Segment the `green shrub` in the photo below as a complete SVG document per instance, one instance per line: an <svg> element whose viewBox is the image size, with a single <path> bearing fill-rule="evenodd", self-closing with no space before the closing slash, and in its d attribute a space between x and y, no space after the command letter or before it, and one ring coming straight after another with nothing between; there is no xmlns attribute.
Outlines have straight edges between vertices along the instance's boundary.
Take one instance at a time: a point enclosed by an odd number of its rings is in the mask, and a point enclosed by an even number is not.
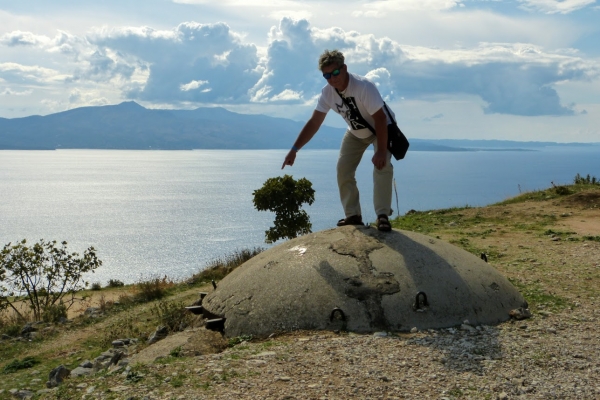
<svg viewBox="0 0 600 400"><path fill-rule="evenodd" d="M110 347L113 340L124 338L136 338L147 337L148 333L143 331L140 325L139 316L130 312L122 315L119 319L115 320L104 328L101 332L100 343L101 347Z"/></svg>
<svg viewBox="0 0 600 400"><path fill-rule="evenodd" d="M23 316L23 309L15 303L24 301L33 314L34 320L41 320L43 312L62 302L68 310L76 301L75 294L88 285L82 278L86 273L93 272L102 265L102 261L97 258L95 248L89 247L80 258L79 253L69 253L67 249L67 242L63 241L59 246L56 241L47 242L43 239L31 246L27 246L27 241L23 240L15 245L8 243L0 252L0 293L4 294L0 299L0 311L10 308L16 313Z"/></svg>
<svg viewBox="0 0 600 400"><path fill-rule="evenodd" d="M182 348L181 346L177 346L177 347L171 350L169 354L172 357L177 358L182 356L183 354Z"/></svg>
<svg viewBox="0 0 600 400"><path fill-rule="evenodd" d="M43 311L42 318L43 322L50 322L54 323L58 322L62 319L67 317L67 307L62 303L58 303L60 304L55 304L48 307Z"/></svg>
<svg viewBox="0 0 600 400"><path fill-rule="evenodd" d="M101 284L100 282L93 282L90 289L94 291L98 291L102 289Z"/></svg>
<svg viewBox="0 0 600 400"><path fill-rule="evenodd" d="M125 284L121 281L116 279L110 279L107 286L111 288L123 287L124 285Z"/></svg>
<svg viewBox="0 0 600 400"><path fill-rule="evenodd" d="M126 381L131 383L135 383L139 382L143 380L145 375L133 369L132 369L127 372L126 379Z"/></svg>
<svg viewBox="0 0 600 400"><path fill-rule="evenodd" d="M241 336L240 336L229 338L228 343L228 347L233 347L244 342L248 342L252 340L254 336L250 335L243 335Z"/></svg>
<svg viewBox="0 0 600 400"><path fill-rule="evenodd" d="M33 357L26 357L19 361L15 359L8 364L3 368L3 373L6 374L12 373L22 369L30 368L41 362Z"/></svg>
<svg viewBox="0 0 600 400"><path fill-rule="evenodd" d="M161 301L154 305L151 310L152 314L158 317L158 323L168 328L172 332L180 331L190 325L193 317L192 314L185 309L185 305L181 302L173 301L174 302Z"/></svg>
<svg viewBox="0 0 600 400"><path fill-rule="evenodd" d="M7 323L1 327L1 332L11 337L15 337L19 336L22 329L22 324L11 323Z"/></svg>
<svg viewBox="0 0 600 400"><path fill-rule="evenodd" d="M175 286L175 283L166 276L162 278L158 278L158 277L145 281L138 282L135 286L136 292L134 296L135 301L142 302L147 302L160 299L166 296L169 289Z"/></svg>
<svg viewBox="0 0 600 400"><path fill-rule="evenodd" d="M123 293L119 295L117 301L119 305L126 306L130 306L134 304L135 303L135 299L134 296L132 296L126 293Z"/></svg>
<svg viewBox="0 0 600 400"><path fill-rule="evenodd" d="M588 173L584 179L578 172L574 179L574 184L585 185L600 185L600 181L594 176L591 177Z"/></svg>
<svg viewBox="0 0 600 400"><path fill-rule="evenodd" d="M275 213L275 217L274 226L265 232L265 243L273 243L280 239L292 239L300 235L310 233L312 226L308 214L301 208L303 203L313 204L315 191L312 188L312 183L308 180L304 178L295 181L291 175L284 175L284 177L269 178L263 185L263 187L253 192L253 202L256 209L260 211L271 211Z"/></svg>
<svg viewBox="0 0 600 400"><path fill-rule="evenodd" d="M568 195L574 193L566 186L557 186L553 188L556 194L561 196Z"/></svg>
<svg viewBox="0 0 600 400"><path fill-rule="evenodd" d="M0 333L5 334L12 337L16 337L20 335L21 330L24 324L33 320L31 317L31 313L26 312L22 314L18 314L14 312L8 312L0 313Z"/></svg>

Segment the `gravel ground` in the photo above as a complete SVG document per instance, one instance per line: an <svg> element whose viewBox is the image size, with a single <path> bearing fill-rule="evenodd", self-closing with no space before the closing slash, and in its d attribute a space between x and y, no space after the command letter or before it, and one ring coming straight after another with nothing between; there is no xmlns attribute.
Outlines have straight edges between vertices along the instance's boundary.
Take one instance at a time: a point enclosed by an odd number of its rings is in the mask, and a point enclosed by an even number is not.
<svg viewBox="0 0 600 400"><path fill-rule="evenodd" d="M71 394L64 398L111 399L338 399L516 399L600 399L600 340L596 334L599 313L594 304L582 304L560 314L535 315L531 319L507 322L498 326L463 327L403 334L389 334L382 332L371 335L319 332L296 332L257 342L243 342L218 354L197 356L178 361L133 368L129 374L119 372L101 377L70 380L66 386ZM49 392L44 398L58 398L57 392Z"/></svg>

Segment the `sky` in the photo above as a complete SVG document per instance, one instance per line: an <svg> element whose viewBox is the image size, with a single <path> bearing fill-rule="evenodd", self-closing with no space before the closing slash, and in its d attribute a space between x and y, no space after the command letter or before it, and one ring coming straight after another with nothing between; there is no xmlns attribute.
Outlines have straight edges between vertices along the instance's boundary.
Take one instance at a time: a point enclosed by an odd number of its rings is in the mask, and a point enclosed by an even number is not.
<svg viewBox="0 0 600 400"><path fill-rule="evenodd" d="M336 0L143 0L52 0L0 0L0 119L45 115L85 106L98 106L134 101L148 108L186 109L220 106L239 113L261 114L303 121L310 117L325 81L318 69L318 57L326 48L343 51L349 71L372 79L396 115L400 126L409 138L432 139L488 139L566 142L600 142L600 0L402 0L398 1ZM345 122L331 112L324 123L342 128Z"/></svg>

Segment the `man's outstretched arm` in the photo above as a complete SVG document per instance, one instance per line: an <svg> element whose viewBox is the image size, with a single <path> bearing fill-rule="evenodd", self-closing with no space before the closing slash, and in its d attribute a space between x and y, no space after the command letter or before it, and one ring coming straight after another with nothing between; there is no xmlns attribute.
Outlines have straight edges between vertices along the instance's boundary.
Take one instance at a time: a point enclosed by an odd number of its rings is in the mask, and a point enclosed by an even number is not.
<svg viewBox="0 0 600 400"><path fill-rule="evenodd" d="M302 148L305 144L309 142L319 129L323 122L327 114L322 112L314 110L312 115L303 128L300 132L292 148L285 157L282 169L287 165L292 166L295 160L297 151Z"/></svg>

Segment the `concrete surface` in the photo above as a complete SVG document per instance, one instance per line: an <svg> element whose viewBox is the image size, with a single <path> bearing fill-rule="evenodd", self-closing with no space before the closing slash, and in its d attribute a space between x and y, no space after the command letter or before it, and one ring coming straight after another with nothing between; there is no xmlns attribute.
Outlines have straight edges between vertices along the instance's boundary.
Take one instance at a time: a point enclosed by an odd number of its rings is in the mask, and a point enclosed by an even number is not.
<svg viewBox="0 0 600 400"><path fill-rule="evenodd" d="M417 233L400 230L384 233L373 228L358 226L346 226L306 235L283 243L259 254L238 268L218 283L217 289L204 299L203 306L212 313L226 318L225 335L230 337L244 335L266 336L274 332L304 329L348 330L357 332L396 331L457 326L467 320L473 325L498 323L509 319L509 311L522 306L525 300L505 277L481 259L451 244ZM423 305L424 295L419 296L419 305L414 309L418 292L424 292L429 306Z"/></svg>

